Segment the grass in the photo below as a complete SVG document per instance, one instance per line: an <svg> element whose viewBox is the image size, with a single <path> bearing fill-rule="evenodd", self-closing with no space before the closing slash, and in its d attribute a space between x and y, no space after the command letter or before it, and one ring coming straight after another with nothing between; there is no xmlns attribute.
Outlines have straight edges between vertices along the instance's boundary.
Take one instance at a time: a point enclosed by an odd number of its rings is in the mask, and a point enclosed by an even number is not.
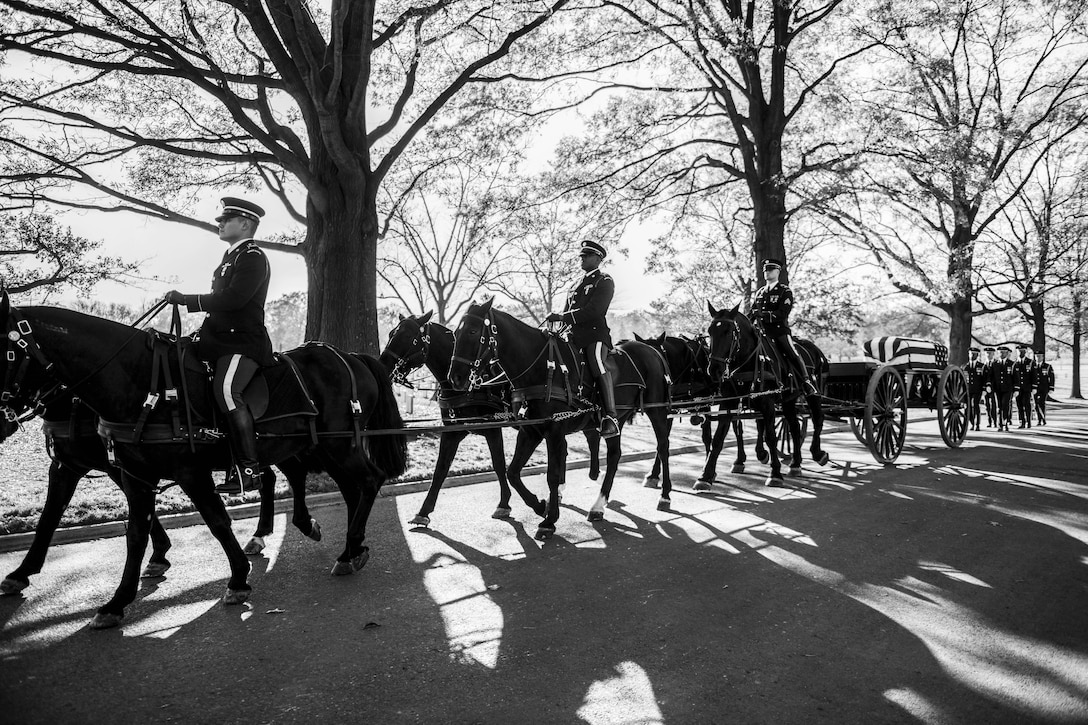
<svg viewBox="0 0 1088 725"><path fill-rule="evenodd" d="M39 424L32 421L0 446L0 466L6 475L0 489L0 535L26 532L34 529L45 501L50 463ZM61 521L63 527L122 520L128 515L124 494L105 474L93 472L79 483L72 500ZM409 469L396 482L430 480L437 460L439 440L437 435L424 435L409 441ZM470 435L461 443L450 475L491 471L490 455L483 437ZM640 416L624 429L624 452L653 450L653 438L649 423ZM158 496L157 509L160 514L186 512L194 510L187 496L177 487L171 487ZM405 418L417 421L438 419L437 404L415 397L412 414L405 414ZM336 485L326 474L310 475L306 491L313 492L337 491ZM698 431L685 423L674 427L673 445L697 441ZM572 460L587 457L588 451L584 436L568 437L568 455ZM507 461L514 448L515 429L506 428L503 436ZM276 497L289 497L290 491L281 475L276 486ZM534 465L546 462L546 452L542 444L528 464ZM257 492L246 493L245 502L258 500Z"/></svg>

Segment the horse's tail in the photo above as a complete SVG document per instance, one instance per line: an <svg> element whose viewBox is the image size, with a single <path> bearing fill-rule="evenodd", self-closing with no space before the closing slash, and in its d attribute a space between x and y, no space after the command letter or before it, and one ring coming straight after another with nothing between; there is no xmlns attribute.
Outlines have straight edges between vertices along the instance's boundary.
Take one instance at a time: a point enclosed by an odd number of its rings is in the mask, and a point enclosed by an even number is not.
<svg viewBox="0 0 1088 725"><path fill-rule="evenodd" d="M366 365L376 379L378 387L377 400L367 426L371 429L403 429L404 425L396 400L389 373L374 355L357 353L354 356ZM407 467L408 454L407 437L403 432L371 436L370 455L371 461L389 478L394 478L403 474Z"/></svg>

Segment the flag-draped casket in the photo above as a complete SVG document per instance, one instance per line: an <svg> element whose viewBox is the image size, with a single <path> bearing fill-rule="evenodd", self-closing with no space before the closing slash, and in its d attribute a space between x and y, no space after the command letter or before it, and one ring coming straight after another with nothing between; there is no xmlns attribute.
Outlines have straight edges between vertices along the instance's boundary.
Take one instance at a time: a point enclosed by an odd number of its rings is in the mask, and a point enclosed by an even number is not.
<svg viewBox="0 0 1088 725"><path fill-rule="evenodd" d="M948 349L945 345L931 341L892 336L876 338L863 343L864 356L881 363L912 369L944 369L948 364Z"/></svg>

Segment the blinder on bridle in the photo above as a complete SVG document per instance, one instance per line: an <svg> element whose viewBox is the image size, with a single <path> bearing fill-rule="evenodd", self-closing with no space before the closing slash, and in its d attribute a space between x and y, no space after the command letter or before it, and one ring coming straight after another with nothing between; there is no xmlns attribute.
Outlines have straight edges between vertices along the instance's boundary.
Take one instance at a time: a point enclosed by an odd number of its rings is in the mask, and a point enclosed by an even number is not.
<svg viewBox="0 0 1088 725"><path fill-rule="evenodd" d="M709 372L709 362L717 362L723 365L724 369L722 378L727 379L731 377L735 368L734 362L739 351L740 341L740 330L738 322L734 319L728 319L724 320L714 319L710 325L711 332L710 336L711 342L708 354L708 374ZM730 323L732 329L728 333L730 341L725 356L715 354L715 336L713 332L716 328L724 325Z"/></svg>
<svg viewBox="0 0 1088 725"><path fill-rule="evenodd" d="M459 331L463 329L468 321L474 320L479 322L481 329L479 338L476 342L475 359L473 360L457 355L455 350L451 362L463 362L469 367L469 382L468 389L472 390L480 386L485 379L480 370L482 363L487 357L495 355L497 343L496 337L498 328L489 319L479 315L466 313L458 326Z"/></svg>
<svg viewBox="0 0 1088 725"><path fill-rule="evenodd" d="M431 340L429 331L430 323L419 324L419 321L413 318L405 318L390 333L390 340L407 322L415 323L417 329L411 343L411 348L404 357L387 348L386 353L394 359L395 363L390 375L392 382L410 388L415 388L407 378L408 375L423 366L428 358Z"/></svg>
<svg viewBox="0 0 1088 725"><path fill-rule="evenodd" d="M24 395L23 388L31 360L38 362L46 373L52 368L52 364L46 359L34 339L31 324L12 306L8 314L4 356L6 365L3 387L0 391L0 416L9 423L20 423L38 414L45 405L44 399L56 390L64 388L61 383L55 382L50 386L37 389ZM24 408L24 412L20 414L17 408ZM21 360L18 351L22 351Z"/></svg>

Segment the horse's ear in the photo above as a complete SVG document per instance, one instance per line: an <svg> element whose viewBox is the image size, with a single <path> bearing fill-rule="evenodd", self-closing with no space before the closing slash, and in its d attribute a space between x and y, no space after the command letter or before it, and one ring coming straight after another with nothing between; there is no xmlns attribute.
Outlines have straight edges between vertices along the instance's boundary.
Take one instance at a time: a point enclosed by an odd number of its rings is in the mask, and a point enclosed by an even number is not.
<svg viewBox="0 0 1088 725"><path fill-rule="evenodd" d="M633 333L633 334L636 341L645 343L646 339L642 338L637 332Z"/></svg>
<svg viewBox="0 0 1088 725"><path fill-rule="evenodd" d="M401 322L405 320L406 319L404 315L400 313L398 313L399 322Z"/></svg>
<svg viewBox="0 0 1088 725"><path fill-rule="evenodd" d="M483 308L488 311L492 308L494 301L494 296L490 296L483 304Z"/></svg>
<svg viewBox="0 0 1088 725"><path fill-rule="evenodd" d="M738 313L740 307L740 303L739 303L733 307L731 311L734 314Z"/></svg>
<svg viewBox="0 0 1088 725"><path fill-rule="evenodd" d="M708 309L709 313L713 316L717 316L718 312L710 301L709 300L707 301Z"/></svg>
<svg viewBox="0 0 1088 725"><path fill-rule="evenodd" d="M667 335L664 330L655 340L656 343L661 346L664 346L665 340Z"/></svg>
<svg viewBox="0 0 1088 725"><path fill-rule="evenodd" d="M429 311L423 315L418 321L421 326L427 324L430 320L433 314L433 311Z"/></svg>

